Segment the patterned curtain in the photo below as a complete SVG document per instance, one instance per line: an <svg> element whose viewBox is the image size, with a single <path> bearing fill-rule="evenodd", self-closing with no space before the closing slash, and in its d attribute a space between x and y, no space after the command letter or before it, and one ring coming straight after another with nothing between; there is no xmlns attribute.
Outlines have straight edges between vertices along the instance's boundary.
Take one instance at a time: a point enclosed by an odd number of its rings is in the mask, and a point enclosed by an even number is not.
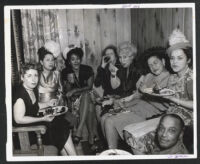
<svg viewBox="0 0 200 164"><path fill-rule="evenodd" d="M21 25L21 21L20 10L12 10L11 13L11 60L12 80L12 86L14 86L20 83L21 79L20 78L20 67L22 63L24 63L23 53L22 36Z"/></svg>
<svg viewBox="0 0 200 164"><path fill-rule="evenodd" d="M52 40L59 43L58 25L57 22L57 10L32 10L28 9L30 10L21 10L22 28L23 44L24 58L26 63L29 62L38 62L38 57L37 52L40 47L42 47L47 40Z"/></svg>

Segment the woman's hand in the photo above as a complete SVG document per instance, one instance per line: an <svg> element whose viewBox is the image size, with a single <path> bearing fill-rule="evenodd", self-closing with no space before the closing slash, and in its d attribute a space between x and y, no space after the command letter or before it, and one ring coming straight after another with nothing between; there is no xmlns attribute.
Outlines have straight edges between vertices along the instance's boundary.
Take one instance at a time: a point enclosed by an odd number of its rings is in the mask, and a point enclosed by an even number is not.
<svg viewBox="0 0 200 164"><path fill-rule="evenodd" d="M114 101L114 107L116 108L120 108L118 107L123 108L125 107L125 98L122 98Z"/></svg>
<svg viewBox="0 0 200 164"><path fill-rule="evenodd" d="M193 110L193 100L184 100L177 98L173 96L161 96L166 99L167 99L171 102L181 106L190 110Z"/></svg>
<svg viewBox="0 0 200 164"><path fill-rule="evenodd" d="M56 116L47 115L43 117L42 116L42 120L48 122L52 122L55 117Z"/></svg>
<svg viewBox="0 0 200 164"><path fill-rule="evenodd" d="M112 98L108 99L110 100L106 100L102 102L102 107L106 106L107 105L112 105L114 103L114 99Z"/></svg>
<svg viewBox="0 0 200 164"><path fill-rule="evenodd" d="M112 76L116 76L118 68L116 67L111 63L109 65L109 71L110 71Z"/></svg>
<svg viewBox="0 0 200 164"><path fill-rule="evenodd" d="M103 56L102 59L101 67L104 69L108 63L109 61L106 62L105 60L106 56Z"/></svg>
<svg viewBox="0 0 200 164"><path fill-rule="evenodd" d="M49 106L57 106L59 102L58 99L51 99L48 103Z"/></svg>
<svg viewBox="0 0 200 164"><path fill-rule="evenodd" d="M145 89L148 87L142 82L141 82L138 89L141 93L145 93Z"/></svg>

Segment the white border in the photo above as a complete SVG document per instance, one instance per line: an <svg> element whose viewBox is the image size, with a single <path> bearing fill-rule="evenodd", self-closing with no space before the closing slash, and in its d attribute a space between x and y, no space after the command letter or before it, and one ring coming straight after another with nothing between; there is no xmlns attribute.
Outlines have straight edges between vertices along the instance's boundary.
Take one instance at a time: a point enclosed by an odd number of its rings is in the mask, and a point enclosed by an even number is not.
<svg viewBox="0 0 200 164"><path fill-rule="evenodd" d="M7 121L7 136L6 153L6 157L7 161L46 161L81 160L122 160L145 159L172 159L197 158L197 104L196 81L196 31L195 26L196 28L195 19L195 3L163 3L161 4L128 4L106 5L47 5L25 6L4 6L4 24L5 32L4 30L5 36L5 67L6 95L6 99ZM51 157L53 156L44 157L40 156L34 157L14 157L12 151L12 118L11 83L11 28L10 11L13 9L93 9L95 8L101 8L99 9L106 8L192 8L193 22L193 65L194 79L193 81L194 107L194 154L192 155L137 155L129 156L131 155L125 156L57 156Z"/></svg>

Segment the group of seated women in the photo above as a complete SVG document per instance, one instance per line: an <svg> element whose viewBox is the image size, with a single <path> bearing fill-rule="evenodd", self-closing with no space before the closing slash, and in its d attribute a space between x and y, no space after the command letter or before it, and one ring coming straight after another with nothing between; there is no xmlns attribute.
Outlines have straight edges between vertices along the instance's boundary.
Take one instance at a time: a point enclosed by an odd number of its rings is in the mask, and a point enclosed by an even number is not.
<svg viewBox="0 0 200 164"><path fill-rule="evenodd" d="M47 126L47 132L43 137L43 144L50 144L56 146L61 155L77 155L73 144L79 144L82 138L83 128L85 123L88 130L88 141L92 150L96 149L95 142L98 138L96 115L98 122L101 126L102 133L106 140L108 149L117 149L119 138L124 139L123 131L127 125L139 123L169 113L178 114L186 126L193 127L193 93L192 86L193 82L192 61L192 49L189 43L178 29L174 30L169 39L169 48L157 47L151 48L145 51L142 55L141 69L145 70L145 74L141 75L136 66L135 58L137 54L137 50L136 46L129 42L123 42L117 48L111 44L103 50L101 63L97 70L96 77L91 66L81 64L84 53L82 49L73 45L67 48L62 55L65 61L65 68L58 72L55 68L56 53L46 44L38 50L39 59L42 69L39 71L35 64L23 64L21 71L21 76L22 84L17 89L17 91L13 91L13 110L14 126L26 126L42 124ZM54 117L48 115L39 118L37 114L41 107L42 108L50 106L66 106L70 109L66 114ZM93 86L97 87L101 86L104 90L103 97L99 98L94 97ZM31 144L35 143L36 136L30 135ZM71 130L74 126L76 128L71 138Z"/></svg>
<svg viewBox="0 0 200 164"><path fill-rule="evenodd" d="M101 120L102 130L107 142L109 150L118 148L119 137L123 139L123 131L126 126L131 124L136 125L134 124L158 117L168 113L173 113L179 115L187 127L193 127L193 78L193 74L191 66L192 64L192 49L188 41L186 40L184 35L178 30L174 30L169 39L169 47L167 51L163 48L158 47L149 49L144 52L143 57L144 60L141 63L143 67L148 66L148 73L147 73L139 78L135 72L133 60L135 54L137 50L135 46L129 43L122 43L118 49L118 55L120 63L123 68L118 67L117 75L120 85L115 90L119 89L118 92L120 97L112 96L107 100L103 101L102 105L104 108L108 107L112 108L111 110L102 116ZM112 83L112 75L111 77L110 84L116 85L116 83ZM122 94L123 90L127 94ZM123 70L123 74L119 73Z"/></svg>

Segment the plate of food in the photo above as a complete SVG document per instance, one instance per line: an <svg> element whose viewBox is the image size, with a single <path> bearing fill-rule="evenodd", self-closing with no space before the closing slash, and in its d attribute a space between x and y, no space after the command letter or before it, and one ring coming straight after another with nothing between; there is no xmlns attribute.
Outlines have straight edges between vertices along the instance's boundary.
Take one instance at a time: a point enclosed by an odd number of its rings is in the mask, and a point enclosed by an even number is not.
<svg viewBox="0 0 200 164"><path fill-rule="evenodd" d="M54 107L51 106L49 107L43 108L39 110L38 115L39 116L47 116L45 115L58 116L64 114L68 111L68 107L64 106L52 106Z"/></svg>
<svg viewBox="0 0 200 164"><path fill-rule="evenodd" d="M118 149L111 149L104 151L98 155L132 155L132 154L126 151Z"/></svg>
<svg viewBox="0 0 200 164"><path fill-rule="evenodd" d="M158 97L167 96L171 96L175 94L176 92L173 90L166 88L159 89L151 88L145 88L144 91L144 93L155 96L160 96Z"/></svg>

